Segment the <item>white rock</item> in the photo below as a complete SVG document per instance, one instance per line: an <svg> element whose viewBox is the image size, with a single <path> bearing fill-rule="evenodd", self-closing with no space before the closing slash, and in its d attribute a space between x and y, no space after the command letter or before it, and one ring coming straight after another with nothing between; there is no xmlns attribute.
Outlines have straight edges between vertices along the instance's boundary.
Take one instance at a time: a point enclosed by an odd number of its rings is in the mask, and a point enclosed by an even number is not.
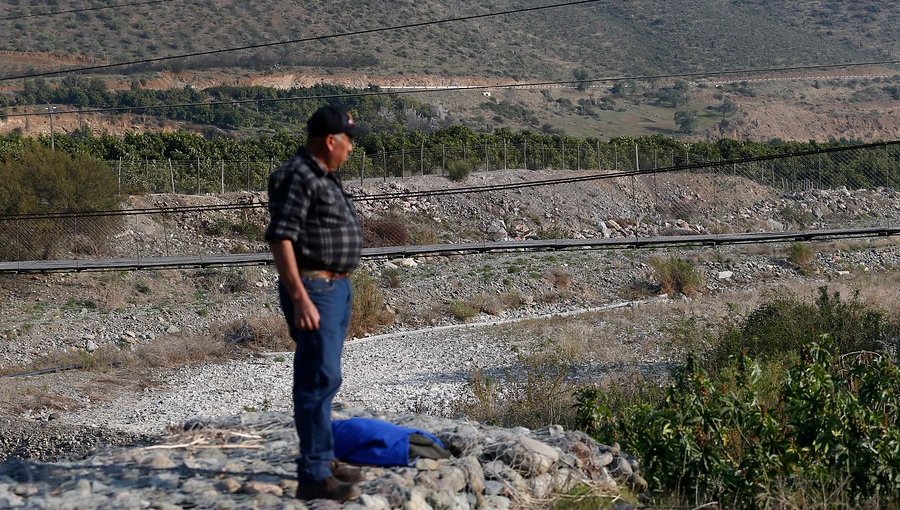
<svg viewBox="0 0 900 510"><path fill-rule="evenodd" d="M717 278L721 280L726 279L731 279L733 275L733 271L729 271L725 270L727 271L719 271L717 275Z"/></svg>

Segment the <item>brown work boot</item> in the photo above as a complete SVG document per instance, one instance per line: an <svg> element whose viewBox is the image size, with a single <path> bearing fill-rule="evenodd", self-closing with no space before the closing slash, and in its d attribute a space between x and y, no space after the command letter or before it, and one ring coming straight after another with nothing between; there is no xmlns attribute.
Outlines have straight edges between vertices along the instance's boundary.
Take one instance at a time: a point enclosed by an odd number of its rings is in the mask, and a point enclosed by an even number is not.
<svg viewBox="0 0 900 510"><path fill-rule="evenodd" d="M362 469L341 462L336 459L331 461L330 469L334 477L343 482L348 483L358 483L364 480Z"/></svg>
<svg viewBox="0 0 900 510"><path fill-rule="evenodd" d="M332 476L318 481L297 484L296 498L304 500L323 499L329 499L339 501L346 501L358 498L359 494L359 490L355 485L343 482Z"/></svg>

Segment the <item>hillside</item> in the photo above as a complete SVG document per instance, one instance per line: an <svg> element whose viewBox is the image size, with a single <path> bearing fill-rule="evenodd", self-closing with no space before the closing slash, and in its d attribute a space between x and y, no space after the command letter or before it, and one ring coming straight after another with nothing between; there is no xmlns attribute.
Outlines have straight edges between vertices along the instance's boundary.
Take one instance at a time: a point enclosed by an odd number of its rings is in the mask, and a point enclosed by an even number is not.
<svg viewBox="0 0 900 510"><path fill-rule="evenodd" d="M599 75L634 74L867 60L896 56L899 46L896 9L887 0L868 0L843 6L827 1L804 1L798 12L780 1L724 2L717 0L643 0L626 4L605 0L587 5L336 39L160 64L173 69L237 66L261 70L290 66L330 70L354 70L386 75L424 74L443 76L469 75L514 77L571 78L573 69L582 68ZM0 21L4 35L0 50L52 53L97 62L112 62L345 32L542 5L540 1L496 1L476 5L459 1L373 1L339 4L317 0L300 4L283 0L248 2L207 0ZM43 66L33 60L3 58L0 73L12 73L60 65L56 62ZM46 12L46 8L8 2L0 6L0 17ZM65 0L53 3L55 10L81 8L84 2Z"/></svg>

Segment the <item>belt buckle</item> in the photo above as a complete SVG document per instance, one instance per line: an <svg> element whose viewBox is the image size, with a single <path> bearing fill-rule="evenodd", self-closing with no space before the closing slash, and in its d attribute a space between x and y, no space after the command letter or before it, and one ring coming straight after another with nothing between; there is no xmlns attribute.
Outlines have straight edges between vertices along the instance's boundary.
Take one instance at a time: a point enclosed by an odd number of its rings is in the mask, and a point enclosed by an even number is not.
<svg viewBox="0 0 900 510"><path fill-rule="evenodd" d="M306 270L301 272L301 276L304 276L309 279L325 281L327 283L331 283L335 280L328 272L320 270Z"/></svg>

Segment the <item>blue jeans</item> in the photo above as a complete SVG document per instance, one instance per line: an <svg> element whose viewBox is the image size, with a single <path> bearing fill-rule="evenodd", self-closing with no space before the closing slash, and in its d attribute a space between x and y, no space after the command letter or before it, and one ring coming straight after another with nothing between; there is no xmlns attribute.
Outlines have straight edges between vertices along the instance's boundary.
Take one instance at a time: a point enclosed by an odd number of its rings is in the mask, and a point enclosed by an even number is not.
<svg viewBox="0 0 900 510"><path fill-rule="evenodd" d="M331 420L332 401L342 382L341 369L341 353L350 318L352 291L349 279L340 279L329 282L324 280L303 278L303 284L320 315L320 328L315 331L305 331L297 329L294 323L293 303L284 287L279 283L279 299L292 337L296 344L293 375L293 394L295 423L300 443L300 454L297 459L298 471L298 481L302 483L325 479L331 476L330 463L334 459Z"/></svg>

